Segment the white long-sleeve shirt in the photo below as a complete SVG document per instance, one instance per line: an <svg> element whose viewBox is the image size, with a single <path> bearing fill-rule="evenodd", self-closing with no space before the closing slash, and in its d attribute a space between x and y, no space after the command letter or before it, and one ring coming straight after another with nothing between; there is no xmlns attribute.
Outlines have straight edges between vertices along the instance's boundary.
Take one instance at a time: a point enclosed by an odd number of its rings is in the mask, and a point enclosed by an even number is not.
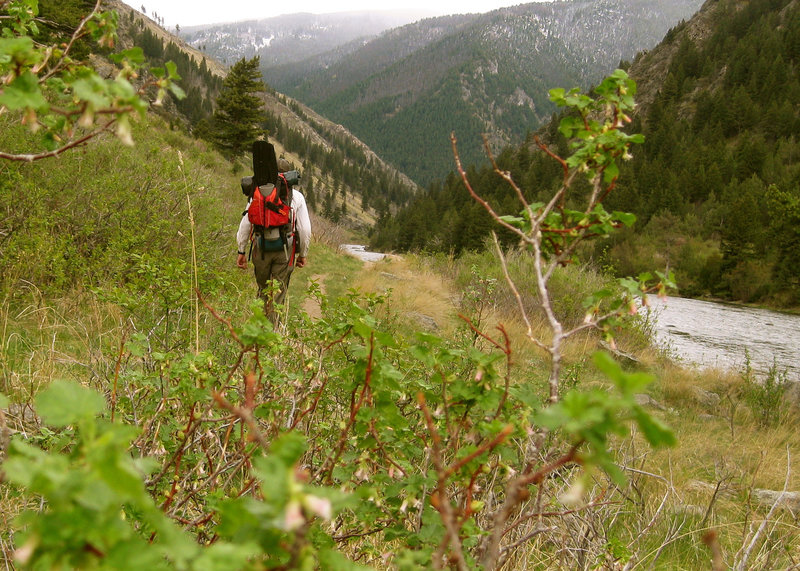
<svg viewBox="0 0 800 571"><path fill-rule="evenodd" d="M292 192L292 202L291 206L295 221L295 239L297 242L297 256L301 258L307 257L312 235L311 223L305 198L301 191L293 187ZM237 235L238 252L246 252L252 227L246 212L245 213L240 223Z"/></svg>

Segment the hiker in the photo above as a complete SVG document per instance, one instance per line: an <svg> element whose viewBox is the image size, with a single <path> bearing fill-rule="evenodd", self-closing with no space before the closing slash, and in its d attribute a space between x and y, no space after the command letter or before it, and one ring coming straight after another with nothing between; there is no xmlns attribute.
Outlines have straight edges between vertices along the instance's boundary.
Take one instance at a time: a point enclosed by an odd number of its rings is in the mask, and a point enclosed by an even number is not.
<svg viewBox="0 0 800 571"><path fill-rule="evenodd" d="M291 197L290 203L289 223L280 230L276 228L269 229L251 224L248 212L253 201L252 196L238 228L237 237L238 250L237 267L247 270L247 251L249 242L250 254L258 287L258 294L264 301L264 312L273 325L277 325L280 321L275 305L284 305L291 274L295 267L300 268L306 266L311 237L311 224L304 195L288 182L288 193ZM291 166L286 159L282 158L277 161L279 176L279 186L287 182L282 173L290 172ZM269 287L271 280L277 280L278 291L272 295Z"/></svg>

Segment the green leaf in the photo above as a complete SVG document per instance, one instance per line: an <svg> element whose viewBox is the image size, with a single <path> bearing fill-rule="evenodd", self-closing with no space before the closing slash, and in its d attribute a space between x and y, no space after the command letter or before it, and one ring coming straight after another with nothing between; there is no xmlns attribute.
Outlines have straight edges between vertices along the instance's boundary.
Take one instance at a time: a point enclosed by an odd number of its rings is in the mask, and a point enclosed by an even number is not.
<svg viewBox="0 0 800 571"><path fill-rule="evenodd" d="M674 446L677 442L674 432L664 423L659 419L652 416L641 408L634 409L634 417L640 429L647 440L653 446L666 446L670 447Z"/></svg>
<svg viewBox="0 0 800 571"><path fill-rule="evenodd" d="M184 99L186 96L186 94L182 88L178 84L174 83L170 83L169 89L177 99Z"/></svg>
<svg viewBox="0 0 800 571"><path fill-rule="evenodd" d="M102 395L77 383L61 380L57 380L37 396L36 401L37 410L47 425L58 427L64 427L82 420L91 419L104 410L105 406L105 401Z"/></svg>
<svg viewBox="0 0 800 571"><path fill-rule="evenodd" d="M616 162L610 162L604 170L604 179L605 183L610 183L614 180L619 176L619 169Z"/></svg>
<svg viewBox="0 0 800 571"><path fill-rule="evenodd" d="M618 281L619 285L630 294L633 296L636 296L642 291L640 282L631 278L620 278Z"/></svg>
<svg viewBox="0 0 800 571"><path fill-rule="evenodd" d="M9 481L25 487L31 487L35 481L38 486L34 491L39 492L41 487L49 484L49 477L59 478L59 483L64 479L68 464L66 459L62 456L51 456L40 449L25 442L20 437L16 436L10 441L8 457L2 464L5 474Z"/></svg>
<svg viewBox="0 0 800 571"><path fill-rule="evenodd" d="M560 106L565 105L564 100L566 91L562 88L554 88L549 91L549 99L553 102Z"/></svg>
<svg viewBox="0 0 800 571"><path fill-rule="evenodd" d="M194 563L193 568L198 569L244 569L248 568L248 561L257 558L261 551L258 545L254 542L250 542L228 543L219 541L203 549L199 560Z"/></svg>
<svg viewBox="0 0 800 571"><path fill-rule="evenodd" d="M0 393L0 409L3 409L8 408L9 404L9 400L4 394Z"/></svg>
<svg viewBox="0 0 800 571"><path fill-rule="evenodd" d="M608 354L599 350L593 356L593 360L597 368L615 384L623 396L629 397L644 390L654 379L652 376L644 373L630 373L624 372L619 364Z"/></svg>
<svg viewBox="0 0 800 571"><path fill-rule="evenodd" d="M125 542L118 543L112 547L103 560L103 567L110 569L148 569L148 571L153 571L171 569L167 562L161 549L145 542L146 541L138 537Z"/></svg>
<svg viewBox="0 0 800 571"><path fill-rule="evenodd" d="M146 61L142 47L137 46L114 54L109 56L112 61L119 64L125 61L133 64L140 65Z"/></svg>
<svg viewBox="0 0 800 571"><path fill-rule="evenodd" d="M563 407L557 404L545 408L539 411L534 414L534 422L538 425L552 431L560 429L570 419Z"/></svg>
<svg viewBox="0 0 800 571"><path fill-rule="evenodd" d="M576 132L581 130L584 126L584 124L582 120L576 117L569 116L562 119L559 125L559 132L567 138L571 138Z"/></svg>
<svg viewBox="0 0 800 571"><path fill-rule="evenodd" d="M603 458L597 463L608 475L617 486L624 486L627 480L623 471L610 459Z"/></svg>
<svg viewBox="0 0 800 571"><path fill-rule="evenodd" d="M611 380L617 380L622 372L621 369L611 356L604 352L599 351L593 354L593 360L597 368Z"/></svg>
<svg viewBox="0 0 800 571"><path fill-rule="evenodd" d="M142 357L146 354L148 341L145 335L137 333L133 335L129 341L125 345L126 350L136 357Z"/></svg>
<svg viewBox="0 0 800 571"><path fill-rule="evenodd" d="M612 217L617 220L626 226L631 227L635 223L636 219L636 215L631 213L624 212L618 211L613 211Z"/></svg>
<svg viewBox="0 0 800 571"><path fill-rule="evenodd" d="M338 551L331 549L323 549L318 552L320 568L332 571L365 571L372 568L354 563L346 558L345 556Z"/></svg>
<svg viewBox="0 0 800 571"><path fill-rule="evenodd" d="M167 72L169 80L177 81L181 80L181 76L178 73L177 69L177 65L172 61L168 61L165 65Z"/></svg>
<svg viewBox="0 0 800 571"><path fill-rule="evenodd" d="M110 105L110 99L105 91L105 87L99 78L92 78L92 80L81 79L76 81L73 85L73 91L76 97L83 101L87 102L96 109L101 109Z"/></svg>
<svg viewBox="0 0 800 571"><path fill-rule="evenodd" d="M436 362L436 356L428 343L410 347L409 352L412 357L428 367L434 366Z"/></svg>
<svg viewBox="0 0 800 571"><path fill-rule="evenodd" d="M9 110L32 109L39 111L47 108L48 104L41 92L36 76L28 70L18 77L9 85L4 88L0 93L0 106L6 106Z"/></svg>
<svg viewBox="0 0 800 571"><path fill-rule="evenodd" d="M37 63L41 59L40 55L36 52L32 38L24 36L20 37L0 38L0 65L10 64L11 62L20 67Z"/></svg>
<svg viewBox="0 0 800 571"><path fill-rule="evenodd" d="M513 226L520 228L522 227L526 220L522 217L509 215L500 216L500 220L501 220Z"/></svg>
<svg viewBox="0 0 800 571"><path fill-rule="evenodd" d="M285 466L292 466L300 459L307 449L307 445L305 437L300 432L289 432L282 435L273 442L270 448L270 452L282 460Z"/></svg>

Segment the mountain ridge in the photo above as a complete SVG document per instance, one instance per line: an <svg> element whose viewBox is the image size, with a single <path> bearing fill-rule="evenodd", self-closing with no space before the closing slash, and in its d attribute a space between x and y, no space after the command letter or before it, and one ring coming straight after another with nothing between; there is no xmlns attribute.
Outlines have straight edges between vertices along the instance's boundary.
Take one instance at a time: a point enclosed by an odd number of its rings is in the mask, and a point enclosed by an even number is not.
<svg viewBox="0 0 800 571"><path fill-rule="evenodd" d="M343 124L378 153L422 185L445 176L453 167L448 141L451 131L470 143L463 150L466 163L484 161L481 134L486 133L495 146L521 142L528 131L537 128L555 109L546 95L551 87L589 86L624 60L657 43L682 17L690 15L701 5L699 0L666 3L653 0L574 0L567 2L531 3L475 15L427 19L385 32L337 60L303 75L287 73L286 67L264 68L264 77L273 87L309 105L334 121Z"/></svg>
<svg viewBox="0 0 800 571"><path fill-rule="evenodd" d="M303 12L280 15L275 17L187 27L180 30L179 36L190 45L229 65L243 57L248 58L258 55L265 66L293 63L333 49L358 39L372 37L387 29L399 26L425 15L424 11L396 10L392 11L359 11L318 14Z"/></svg>
<svg viewBox="0 0 800 571"><path fill-rule="evenodd" d="M260 95L269 120L262 127L283 154L303 171L302 185L309 195L309 202L336 221L345 223L355 230L367 230L380 214L393 211L417 191L416 184L384 160L343 126L330 121L295 99L269 88ZM197 67L212 69L222 78L227 75L227 68L209 56L192 47L148 17L117 0L111 0L110 6L120 14L119 38L121 47L128 48L141 41L146 56L152 65L163 66L166 55L176 59L187 96L183 101L166 98L163 106L152 109L171 123L181 122L198 136L210 118L210 113L203 121L196 121L186 115L186 110L205 105L219 94L208 85L199 90L195 84L201 80L197 73ZM243 168L237 161L233 168ZM180 121L175 120L180 116L185 118Z"/></svg>

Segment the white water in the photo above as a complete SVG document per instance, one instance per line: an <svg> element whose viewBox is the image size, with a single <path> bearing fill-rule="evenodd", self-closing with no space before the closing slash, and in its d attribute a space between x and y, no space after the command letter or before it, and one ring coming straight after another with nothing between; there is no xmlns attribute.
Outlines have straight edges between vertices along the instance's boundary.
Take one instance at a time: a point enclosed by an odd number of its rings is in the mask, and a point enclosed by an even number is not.
<svg viewBox="0 0 800 571"><path fill-rule="evenodd" d="M786 371L788 380L800 381L800 316L786 314L773 311L673 297L662 300L650 297L657 319L657 334L659 343L665 344L670 348L673 355L686 362L704 367L743 370L747 351L751 364L756 371L764 372L776 364L779 372Z"/></svg>
<svg viewBox="0 0 800 571"><path fill-rule="evenodd" d="M345 252L358 258L366 262L374 262L382 259L387 255L382 253L366 251L366 246L354 244L342 244L339 248Z"/></svg>

